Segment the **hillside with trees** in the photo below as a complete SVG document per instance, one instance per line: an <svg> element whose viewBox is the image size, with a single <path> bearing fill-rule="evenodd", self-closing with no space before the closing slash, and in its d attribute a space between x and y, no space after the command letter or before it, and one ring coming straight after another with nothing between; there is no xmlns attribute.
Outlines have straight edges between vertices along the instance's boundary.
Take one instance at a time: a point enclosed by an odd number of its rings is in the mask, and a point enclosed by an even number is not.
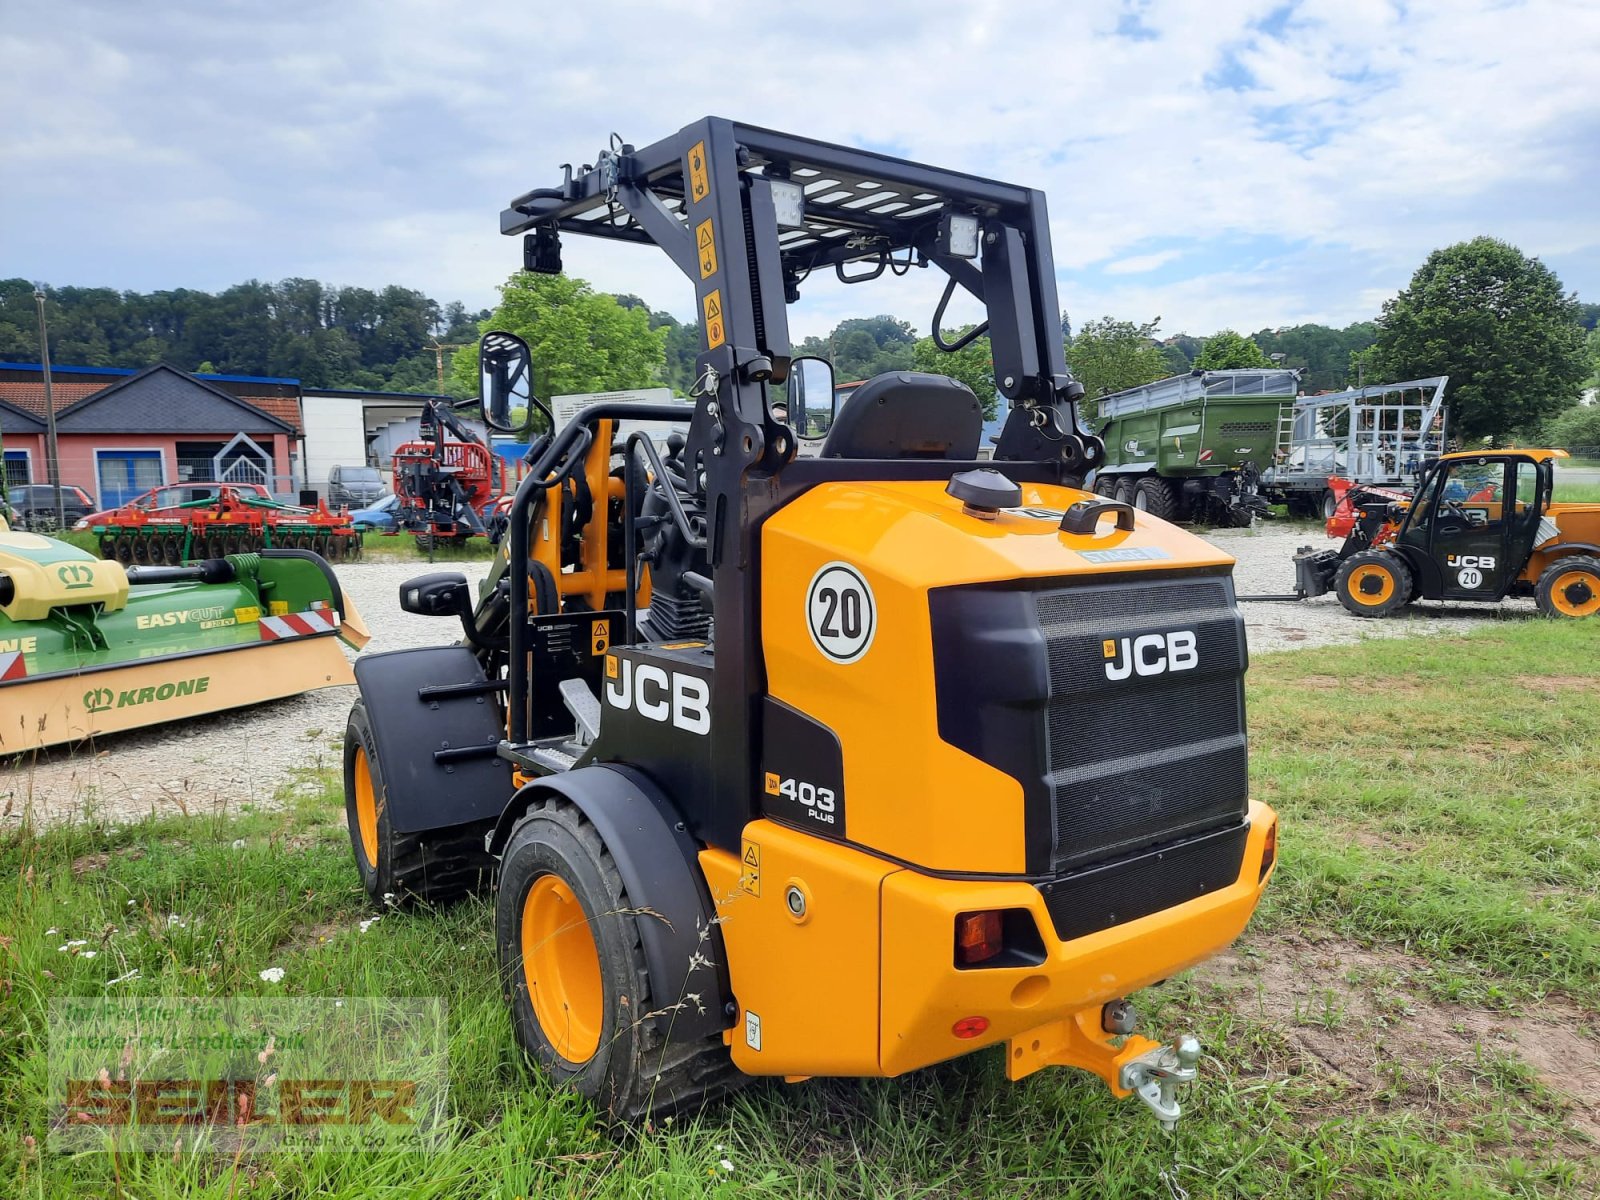
<svg viewBox="0 0 1600 1200"><path fill-rule="evenodd" d="M163 361L184 370L299 378L305 386L434 392L442 362L445 390L464 395L476 390L472 357L447 348L475 342L481 330L498 325L523 334L534 349L535 385L546 394L664 385L686 395L693 382L700 330L631 296L600 293L580 279L515 274L508 280L495 310L470 311L460 302L441 303L414 289L339 287L313 280L247 281L214 294L186 289L142 293L79 287L45 287L53 362L60 364L137 368ZM1600 387L1600 304L1581 304L1542 263L1495 239L1480 238L1434 252L1377 319L1337 328L1316 324L1261 329L1247 336L1225 328L1207 336L1160 333L1160 318L1135 322L1108 315L1085 323L1076 333L1064 312L1060 326L1068 364L1092 398L1189 370L1281 365L1302 370L1301 390L1312 394L1379 381L1448 373L1463 435L1540 437L1561 445L1594 428L1594 417L1573 411L1580 389ZM968 384L993 416L997 407L989 340L981 337L955 355L945 354L908 321L883 314L844 319L825 335L801 339L794 351L830 360L841 383L896 370L942 371ZM34 284L22 279L0 280L0 361L38 361Z"/></svg>

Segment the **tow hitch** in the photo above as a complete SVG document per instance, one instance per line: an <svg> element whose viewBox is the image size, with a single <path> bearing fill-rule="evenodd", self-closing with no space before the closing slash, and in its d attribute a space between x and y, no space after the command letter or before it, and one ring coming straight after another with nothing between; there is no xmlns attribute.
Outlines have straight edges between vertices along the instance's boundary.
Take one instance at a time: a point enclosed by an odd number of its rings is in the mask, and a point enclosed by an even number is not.
<svg viewBox="0 0 1600 1200"><path fill-rule="evenodd" d="M1175 1048L1166 1046L1157 1047L1124 1064L1120 1074L1120 1086L1135 1093L1155 1114L1162 1125L1169 1133L1174 1130L1183 1110L1176 1098L1177 1087L1194 1082L1203 1050L1194 1036L1183 1036Z"/></svg>

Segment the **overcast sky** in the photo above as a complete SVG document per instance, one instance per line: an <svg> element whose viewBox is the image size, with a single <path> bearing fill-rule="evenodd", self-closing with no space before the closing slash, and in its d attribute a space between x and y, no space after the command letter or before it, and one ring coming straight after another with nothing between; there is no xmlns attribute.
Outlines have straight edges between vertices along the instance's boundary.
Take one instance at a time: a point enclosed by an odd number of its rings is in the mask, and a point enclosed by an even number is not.
<svg viewBox="0 0 1600 1200"><path fill-rule="evenodd" d="M513 195L559 181L559 163L591 161L612 130L641 145L710 113L1045 188L1049 197L1061 299L1076 324L1103 314L1161 322L1166 333L1369 319L1435 247L1483 233L1501 237L1542 258L1585 300L1600 300L1600 1L1390 3L1379 0L1041 0L811 0L804 4L712 2L321 0L0 0L0 276L131 289L218 288L249 278L313 277L339 285L401 284L484 307L520 259L520 241L498 235L498 212ZM566 241L567 270L690 319L693 293L659 253ZM822 332L840 317L892 311L925 329L937 283L916 272L911 286L810 290L794 319L796 333Z"/></svg>

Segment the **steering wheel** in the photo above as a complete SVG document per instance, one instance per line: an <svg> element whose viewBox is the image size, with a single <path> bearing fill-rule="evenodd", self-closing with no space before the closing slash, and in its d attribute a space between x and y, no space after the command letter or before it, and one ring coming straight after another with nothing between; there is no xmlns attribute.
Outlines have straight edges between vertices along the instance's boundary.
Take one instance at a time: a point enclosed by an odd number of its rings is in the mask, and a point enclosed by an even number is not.
<svg viewBox="0 0 1600 1200"><path fill-rule="evenodd" d="M1466 510L1456 500L1443 500L1443 508L1446 513L1459 519L1465 524L1473 524Z"/></svg>

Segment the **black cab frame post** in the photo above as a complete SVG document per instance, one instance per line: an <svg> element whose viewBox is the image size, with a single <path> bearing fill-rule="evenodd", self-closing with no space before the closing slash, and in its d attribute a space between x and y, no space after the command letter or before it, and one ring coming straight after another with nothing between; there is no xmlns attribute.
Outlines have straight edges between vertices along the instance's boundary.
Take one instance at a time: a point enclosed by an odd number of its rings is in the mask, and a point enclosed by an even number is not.
<svg viewBox="0 0 1600 1200"><path fill-rule="evenodd" d="M501 215L501 231L530 238L524 260L542 270L560 259L548 251L564 232L658 246L694 284L701 339L694 404L682 461L689 489L703 502L716 617L711 729L714 780L702 810L688 815L697 837L714 845L735 846L754 809L760 750L759 705L766 686L758 620L760 522L799 487L826 477L878 477L948 477L952 463L795 463L792 434L767 407L767 386L785 381L792 356L785 305L814 270L866 278L933 264L985 306L998 390L1014 404L996 455L1017 479L1074 479L1103 460L1103 446L1079 421L1074 401L1083 393L1066 369L1045 198L1035 190L715 118L706 118L642 149L618 141L560 184L519 195ZM533 501L594 422L607 416L655 417L658 406L601 404L587 409L551 444L517 492L511 515L511 562L526 563ZM512 620L510 730L513 741L527 735L526 629ZM977 220L981 244L962 254L939 235L950 217ZM781 186L792 204L794 186L803 193L803 220L780 226L774 191ZM527 572L513 569L513 613L526 613Z"/></svg>

